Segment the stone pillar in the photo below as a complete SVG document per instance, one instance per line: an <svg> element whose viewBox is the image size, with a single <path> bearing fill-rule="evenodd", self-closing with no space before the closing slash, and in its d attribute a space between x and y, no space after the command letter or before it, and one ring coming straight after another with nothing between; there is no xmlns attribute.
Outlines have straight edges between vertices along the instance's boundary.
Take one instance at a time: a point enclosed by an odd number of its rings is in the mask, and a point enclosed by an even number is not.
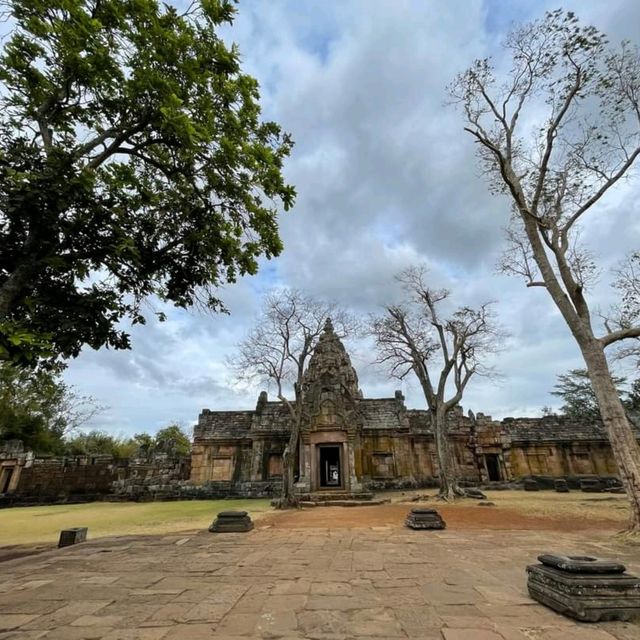
<svg viewBox="0 0 640 640"><path fill-rule="evenodd" d="M312 447L309 443L308 438L301 437L300 442L300 476L299 480L296 484L296 491L300 493L307 493L311 491L311 465Z"/></svg>
<svg viewBox="0 0 640 640"><path fill-rule="evenodd" d="M252 445L251 468L251 481L259 481L263 480L264 440L259 439L259 440L254 439Z"/></svg>
<svg viewBox="0 0 640 640"><path fill-rule="evenodd" d="M346 459L348 463L348 482L347 489L352 492L358 492L362 491L362 485L356 473L354 450L355 439L351 436L346 443L342 443L346 454Z"/></svg>

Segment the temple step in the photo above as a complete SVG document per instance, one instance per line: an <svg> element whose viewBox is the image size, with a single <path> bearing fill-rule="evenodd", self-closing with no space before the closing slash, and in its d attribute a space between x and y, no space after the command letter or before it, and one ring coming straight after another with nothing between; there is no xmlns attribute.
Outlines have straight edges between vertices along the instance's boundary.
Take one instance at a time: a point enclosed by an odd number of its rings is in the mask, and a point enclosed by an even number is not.
<svg viewBox="0 0 640 640"><path fill-rule="evenodd" d="M352 502L374 502L374 494L369 492L328 491L324 492L321 491L302 495L300 497L300 502L327 503L335 504L337 502L349 501Z"/></svg>
<svg viewBox="0 0 640 640"><path fill-rule="evenodd" d="M382 505L390 502L390 499L386 498L380 498L376 499L374 498L362 500L345 498L341 499L316 501L310 500L300 500L300 507L330 507L337 506L346 507L369 506Z"/></svg>

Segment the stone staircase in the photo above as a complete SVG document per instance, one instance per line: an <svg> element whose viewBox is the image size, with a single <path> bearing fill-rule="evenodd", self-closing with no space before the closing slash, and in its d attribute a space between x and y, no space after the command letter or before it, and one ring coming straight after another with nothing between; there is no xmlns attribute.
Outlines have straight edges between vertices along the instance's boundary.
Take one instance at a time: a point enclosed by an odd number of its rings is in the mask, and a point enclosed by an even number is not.
<svg viewBox="0 0 640 640"><path fill-rule="evenodd" d="M302 507L337 506L343 506L347 507L358 506L368 506L384 504L391 501L388 499L375 498L373 493L367 492L353 492L334 490L304 494L300 496L300 503Z"/></svg>

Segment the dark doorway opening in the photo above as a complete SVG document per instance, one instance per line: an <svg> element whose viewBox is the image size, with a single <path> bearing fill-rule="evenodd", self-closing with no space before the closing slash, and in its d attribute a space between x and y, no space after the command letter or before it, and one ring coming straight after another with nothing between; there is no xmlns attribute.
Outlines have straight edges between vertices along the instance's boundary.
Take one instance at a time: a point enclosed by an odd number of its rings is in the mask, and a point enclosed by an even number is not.
<svg viewBox="0 0 640 640"><path fill-rule="evenodd" d="M341 447L339 446L323 446L319 447L320 479L320 486L327 488L334 488L342 486L341 475L341 458L340 451Z"/></svg>
<svg viewBox="0 0 640 640"><path fill-rule="evenodd" d="M485 454L485 460L488 476L489 481L502 481L502 476L500 468L499 454Z"/></svg>
<svg viewBox="0 0 640 640"><path fill-rule="evenodd" d="M0 494L8 493L13 474L13 467L9 467L2 470L2 474L0 476Z"/></svg>

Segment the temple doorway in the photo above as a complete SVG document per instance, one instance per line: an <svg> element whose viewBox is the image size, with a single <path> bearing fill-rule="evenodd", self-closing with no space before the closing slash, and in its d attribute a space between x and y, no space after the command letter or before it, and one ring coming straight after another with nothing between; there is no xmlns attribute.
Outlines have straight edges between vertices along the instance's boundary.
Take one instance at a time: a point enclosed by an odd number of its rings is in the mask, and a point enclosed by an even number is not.
<svg viewBox="0 0 640 640"><path fill-rule="evenodd" d="M485 460L488 477L488 481L502 481L502 476L500 466L499 454L485 454Z"/></svg>
<svg viewBox="0 0 640 640"><path fill-rule="evenodd" d="M340 488L342 485L341 460L341 445L322 445L318 447L320 479L320 488Z"/></svg>
<svg viewBox="0 0 640 640"><path fill-rule="evenodd" d="M4 467L0 476L0 494L8 493L11 482L13 475L13 467Z"/></svg>

